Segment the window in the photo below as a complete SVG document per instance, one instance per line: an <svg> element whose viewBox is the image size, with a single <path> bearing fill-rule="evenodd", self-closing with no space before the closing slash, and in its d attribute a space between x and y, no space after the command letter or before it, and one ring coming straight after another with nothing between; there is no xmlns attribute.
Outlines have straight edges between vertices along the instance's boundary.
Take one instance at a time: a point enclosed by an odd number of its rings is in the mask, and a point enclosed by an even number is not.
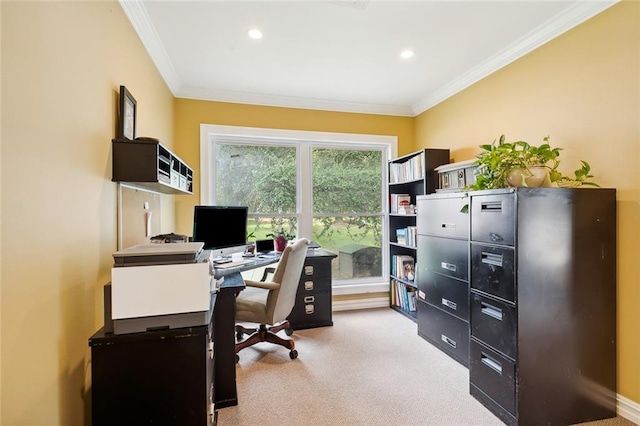
<svg viewBox="0 0 640 426"><path fill-rule="evenodd" d="M251 239L261 239L280 230L318 242L321 247L338 255L333 264L334 287L342 289L335 294L369 291L388 291L388 281L385 275L387 254L385 229L386 167L387 160L396 151L396 137L309 132L201 125L201 204L245 205L249 207L248 233Z"/></svg>

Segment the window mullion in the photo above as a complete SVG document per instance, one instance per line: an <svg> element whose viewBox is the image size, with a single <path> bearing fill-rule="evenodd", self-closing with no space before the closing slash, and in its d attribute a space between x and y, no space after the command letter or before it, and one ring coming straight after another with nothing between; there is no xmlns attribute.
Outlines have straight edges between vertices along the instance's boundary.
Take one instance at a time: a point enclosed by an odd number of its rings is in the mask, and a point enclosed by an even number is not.
<svg viewBox="0 0 640 426"><path fill-rule="evenodd" d="M299 220L299 236L311 239L312 237L313 208L312 197L312 146L308 143L299 143L299 167L298 171L299 181L298 189L299 211L300 215Z"/></svg>

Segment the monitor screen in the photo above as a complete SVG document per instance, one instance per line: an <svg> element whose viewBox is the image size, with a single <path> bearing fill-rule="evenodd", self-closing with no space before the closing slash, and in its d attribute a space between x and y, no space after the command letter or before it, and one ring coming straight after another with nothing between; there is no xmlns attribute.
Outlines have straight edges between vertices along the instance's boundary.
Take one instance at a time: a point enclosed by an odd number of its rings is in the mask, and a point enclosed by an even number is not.
<svg viewBox="0 0 640 426"><path fill-rule="evenodd" d="M240 206L211 206L199 205L194 208L193 242L204 242L204 249L211 250L215 250L242 246L246 245L246 235L248 212L248 208Z"/></svg>

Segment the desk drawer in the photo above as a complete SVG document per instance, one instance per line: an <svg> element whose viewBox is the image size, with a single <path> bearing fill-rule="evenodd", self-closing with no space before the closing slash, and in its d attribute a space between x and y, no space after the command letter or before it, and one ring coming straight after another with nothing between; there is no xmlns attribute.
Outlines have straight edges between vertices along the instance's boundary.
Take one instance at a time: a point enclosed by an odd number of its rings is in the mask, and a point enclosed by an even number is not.
<svg viewBox="0 0 640 426"><path fill-rule="evenodd" d="M458 318L428 304L418 299L417 314L418 334L462 364L468 367L469 355L469 334L468 323Z"/></svg>
<svg viewBox="0 0 640 426"><path fill-rule="evenodd" d="M445 311L462 319L468 322L469 316L469 290L467 281L462 281L430 271L421 271L419 275L418 292L418 298L438 307Z"/></svg>
<svg viewBox="0 0 640 426"><path fill-rule="evenodd" d="M314 292L322 291L327 293L331 287L331 259L315 258L307 258L303 267L303 270L301 274L299 290L305 288L309 289L312 287Z"/></svg>
<svg viewBox="0 0 640 426"><path fill-rule="evenodd" d="M470 321L471 335L481 341L498 351L513 359L516 359L516 323L517 319L515 306L493 299L482 296L472 291L470 299Z"/></svg>
<svg viewBox="0 0 640 426"><path fill-rule="evenodd" d="M332 316L331 293L325 293L301 295L299 292L296 298L296 303L288 318L293 329L301 329L322 326L332 325Z"/></svg>
<svg viewBox="0 0 640 426"><path fill-rule="evenodd" d="M418 234L431 235L454 238L468 239L469 223L469 214L462 212L465 206L468 206L470 200L469 197L451 198L434 198L427 197L423 198L418 198L417 204L418 212Z"/></svg>
<svg viewBox="0 0 640 426"><path fill-rule="evenodd" d="M513 248L503 247L487 246L471 243L471 288L477 289L484 292L515 303L515 277L514 273L515 257L515 252Z"/></svg>
<svg viewBox="0 0 640 426"><path fill-rule="evenodd" d="M468 280L468 242L465 240L460 240L429 236L418 235L418 263L421 270L426 269L466 281Z"/></svg>
<svg viewBox="0 0 640 426"><path fill-rule="evenodd" d="M472 197L471 210L471 240L476 241L514 246L515 240L515 199L513 194L498 194L496 195L481 195Z"/></svg>
<svg viewBox="0 0 640 426"><path fill-rule="evenodd" d="M515 416L516 386L515 387L516 375L516 366L514 362L485 346L471 339L470 344L469 374L470 384L480 390L499 405L510 413Z"/></svg>

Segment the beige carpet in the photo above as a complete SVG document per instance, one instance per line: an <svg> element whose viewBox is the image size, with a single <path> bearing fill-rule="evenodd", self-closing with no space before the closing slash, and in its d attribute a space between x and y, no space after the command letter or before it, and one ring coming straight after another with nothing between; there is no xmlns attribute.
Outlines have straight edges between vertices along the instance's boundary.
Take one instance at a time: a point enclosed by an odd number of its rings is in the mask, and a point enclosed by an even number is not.
<svg viewBox="0 0 640 426"><path fill-rule="evenodd" d="M218 422L219 426L344 425L503 425L501 421L469 395L468 370L442 353L417 335L416 323L390 309L374 309L333 313L334 326L297 331L293 334L299 354L299 359L291 360L285 348L264 343L240 351L240 363L236 366L239 405L218 410ZM630 426L634 424L622 418L583 424L591 426Z"/></svg>

